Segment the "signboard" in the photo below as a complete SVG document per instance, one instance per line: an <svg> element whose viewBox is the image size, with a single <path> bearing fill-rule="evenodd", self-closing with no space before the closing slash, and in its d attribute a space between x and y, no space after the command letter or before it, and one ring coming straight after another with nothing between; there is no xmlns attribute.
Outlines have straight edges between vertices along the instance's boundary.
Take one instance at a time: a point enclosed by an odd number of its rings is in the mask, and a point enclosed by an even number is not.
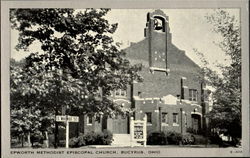
<svg viewBox="0 0 250 158"><path fill-rule="evenodd" d="M141 122L135 122L134 125L134 139L136 140L140 139L139 140L143 139L144 136L143 125L145 125Z"/></svg>
<svg viewBox="0 0 250 158"><path fill-rule="evenodd" d="M146 119L147 121L146 114L143 120L134 120L133 116L131 119L130 127L131 135L131 146L133 146L133 142L137 142L139 141L144 143L144 146L146 146L146 142L147 138L146 133L147 133L146 128Z"/></svg>
<svg viewBox="0 0 250 158"><path fill-rule="evenodd" d="M79 117L77 116L63 115L57 115L56 117L56 121L59 122L65 122L66 124L66 148L70 147L69 146L69 122L79 122Z"/></svg>
<svg viewBox="0 0 250 158"><path fill-rule="evenodd" d="M79 122L79 117L77 116L61 115L63 116L56 116L56 121L59 122L66 122L66 120L69 122Z"/></svg>

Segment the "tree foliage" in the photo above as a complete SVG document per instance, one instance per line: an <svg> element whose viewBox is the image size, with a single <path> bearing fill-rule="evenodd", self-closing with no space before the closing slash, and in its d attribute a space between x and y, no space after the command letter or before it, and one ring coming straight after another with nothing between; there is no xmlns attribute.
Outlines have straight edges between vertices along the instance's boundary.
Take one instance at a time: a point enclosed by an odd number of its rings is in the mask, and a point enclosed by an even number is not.
<svg viewBox="0 0 250 158"><path fill-rule="evenodd" d="M11 68L11 94L12 108L21 107L26 110L32 107L35 113L41 111L40 117L49 117L49 114L57 115L62 113L62 106L68 109L67 114L81 115L87 113L93 113L97 115L109 115L114 116L115 113L125 113L130 111L122 106L113 102L110 96L112 91L119 89L124 89L135 80L141 81L143 79L137 73L140 69L140 65L131 66L129 62L125 57L125 53L119 48L119 43L114 43L112 36L119 24L111 24L105 19L105 15L108 13L109 9L87 9L83 10L65 9L10 9L10 15L11 27L19 32L18 44L16 46L17 51L29 51L29 48L37 47L37 52L31 52L22 65L13 64ZM46 120L54 120L51 117Z"/></svg>
<svg viewBox="0 0 250 158"><path fill-rule="evenodd" d="M138 65L130 66L129 61L124 58L125 53L119 50L119 44L115 43L110 35L115 32L118 24L109 24L104 17L110 9L87 9L82 11L71 9L11 9L11 23L13 28L19 31L19 42L16 48L26 50L36 42L40 43L41 53L31 53L26 60L26 64L24 69L27 76L32 76L28 84L30 87L26 89L26 94L35 94L43 97L51 108L57 108L63 105L70 105L72 108L77 107L81 112L85 111L102 112L109 113L117 109L113 103L109 98L111 91L119 88L123 89L134 80L142 78L136 73L140 68ZM102 99L101 102L98 98L101 90Z"/></svg>
<svg viewBox="0 0 250 158"><path fill-rule="evenodd" d="M223 40L216 44L221 48L230 59L230 64L226 66L220 64L219 67L222 73L221 76L210 68L209 69L208 63L204 57L204 64L203 71L206 77L208 83L216 89L213 93L213 110L207 115L210 119L210 124L212 128L218 128L227 131L227 133L234 138L241 137L241 46L240 29L239 22L235 17L231 15L227 12L223 10L218 10L211 14L206 17L209 23L213 25L213 31L221 36ZM201 55L202 53L197 52Z"/></svg>

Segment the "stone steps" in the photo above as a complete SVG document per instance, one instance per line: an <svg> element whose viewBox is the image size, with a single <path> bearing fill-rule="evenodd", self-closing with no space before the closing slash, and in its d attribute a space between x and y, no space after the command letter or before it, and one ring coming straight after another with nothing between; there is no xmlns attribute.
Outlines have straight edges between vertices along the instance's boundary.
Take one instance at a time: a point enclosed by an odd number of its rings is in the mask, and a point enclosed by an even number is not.
<svg viewBox="0 0 250 158"><path fill-rule="evenodd" d="M134 142L131 143L131 138L130 134L113 134L113 142L110 144L113 146L132 146L130 145L135 146L142 146L140 143Z"/></svg>

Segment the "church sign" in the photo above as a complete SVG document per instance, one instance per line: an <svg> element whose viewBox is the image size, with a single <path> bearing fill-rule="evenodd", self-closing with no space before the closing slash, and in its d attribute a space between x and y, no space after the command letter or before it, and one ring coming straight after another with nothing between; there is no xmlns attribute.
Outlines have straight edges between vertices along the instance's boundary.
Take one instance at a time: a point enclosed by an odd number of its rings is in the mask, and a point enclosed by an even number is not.
<svg viewBox="0 0 250 158"><path fill-rule="evenodd" d="M136 140L140 139L139 140L143 139L144 134L143 129L143 127L144 123L142 122L134 122L134 139Z"/></svg>
<svg viewBox="0 0 250 158"><path fill-rule="evenodd" d="M147 134L146 129L146 115L143 120L134 120L133 116L131 119L130 127L131 135L131 145L133 141L134 142L140 141L144 143L144 146L146 146L146 141L147 139L146 132Z"/></svg>

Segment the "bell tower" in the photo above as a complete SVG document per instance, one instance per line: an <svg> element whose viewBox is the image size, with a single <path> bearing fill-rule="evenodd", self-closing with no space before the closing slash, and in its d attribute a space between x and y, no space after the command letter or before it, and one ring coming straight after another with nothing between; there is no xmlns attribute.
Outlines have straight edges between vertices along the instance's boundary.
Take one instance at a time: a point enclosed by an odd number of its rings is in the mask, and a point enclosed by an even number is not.
<svg viewBox="0 0 250 158"><path fill-rule="evenodd" d="M170 28L169 30L168 16L166 16L164 12L160 10L156 10L156 11L147 14L147 20L146 27L144 31L145 36L148 41L148 47L149 63L149 67L151 72L158 71L165 72L167 76L169 72L168 59L168 54L167 56L168 48L168 42L171 38L171 34L169 32Z"/></svg>

